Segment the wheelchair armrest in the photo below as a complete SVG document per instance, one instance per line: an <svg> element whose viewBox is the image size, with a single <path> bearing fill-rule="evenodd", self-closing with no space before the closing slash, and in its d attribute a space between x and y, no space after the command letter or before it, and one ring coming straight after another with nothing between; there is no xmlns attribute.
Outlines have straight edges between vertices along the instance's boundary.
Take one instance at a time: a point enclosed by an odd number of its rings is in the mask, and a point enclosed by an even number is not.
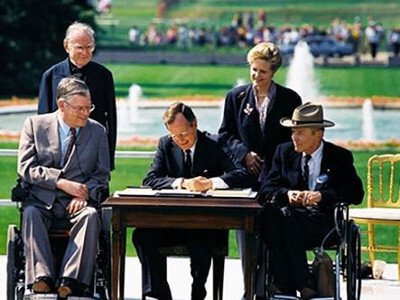
<svg viewBox="0 0 400 300"><path fill-rule="evenodd" d="M24 182L23 182L22 178L17 178L16 183L16 185L12 188L11 193L11 198L12 202L24 202L25 199L29 197L29 186Z"/></svg>
<svg viewBox="0 0 400 300"><path fill-rule="evenodd" d="M90 194L91 196L90 201L100 204L106 200L109 195L109 190L108 186L104 185L100 185L95 188L94 187L94 191L91 191Z"/></svg>
<svg viewBox="0 0 400 300"><path fill-rule="evenodd" d="M99 211L100 211L102 204L107 198L109 195L109 190L108 186L104 185L100 185L90 191L90 196L89 200L88 205L94 207Z"/></svg>
<svg viewBox="0 0 400 300"><path fill-rule="evenodd" d="M346 202L339 202L334 205L334 213L335 223L345 220L346 222L349 218L349 206L350 204Z"/></svg>
<svg viewBox="0 0 400 300"><path fill-rule="evenodd" d="M335 227L337 234L343 242L345 239L347 224L349 220L349 206L350 204L346 202L339 202L341 203L336 203L334 207L334 215Z"/></svg>
<svg viewBox="0 0 400 300"><path fill-rule="evenodd" d="M350 204L346 202L337 202L339 203L335 203L334 207L340 209L346 209L348 208Z"/></svg>
<svg viewBox="0 0 400 300"><path fill-rule="evenodd" d="M26 198L28 198L30 193L29 191L30 187L29 183L25 182L22 178L18 177L16 181L16 185L12 188L11 193L11 198L12 202L24 202ZM108 186L103 185L99 185L95 190L95 195L94 199L90 198L90 202L95 203L95 206L100 206L103 201L109 196L109 190Z"/></svg>
<svg viewBox="0 0 400 300"><path fill-rule="evenodd" d="M257 194L256 199L257 203L264 207L267 206L278 206L277 197L277 192L276 192L271 195L267 195Z"/></svg>
<svg viewBox="0 0 400 300"><path fill-rule="evenodd" d="M104 186L102 185L97 188L97 198L100 203L103 203L109 196L109 189L108 185Z"/></svg>

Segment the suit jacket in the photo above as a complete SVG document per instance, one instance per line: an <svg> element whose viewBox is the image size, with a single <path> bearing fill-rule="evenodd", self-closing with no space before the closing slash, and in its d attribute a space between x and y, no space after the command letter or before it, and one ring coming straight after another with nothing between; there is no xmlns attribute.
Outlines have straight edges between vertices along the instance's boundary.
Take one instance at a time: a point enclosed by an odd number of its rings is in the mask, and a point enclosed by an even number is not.
<svg viewBox="0 0 400 300"><path fill-rule="evenodd" d="M61 143L59 137L58 129L57 112L54 113L28 117L25 122L21 133L18 157L18 174L26 183L30 185L30 193L41 202L36 205L43 205L50 209L56 197L67 195L56 188L56 183L60 176L70 180L86 184L90 191L90 195L92 199L96 199L96 188L100 186L106 186L109 179L109 160L106 129L96 121L89 119L85 127L81 128L69 159L63 167L60 166L61 158Z"/></svg>
<svg viewBox="0 0 400 300"><path fill-rule="evenodd" d="M213 138L208 134L198 131L197 134L197 141L193 159L193 173L194 177L199 176L203 176L207 178L220 177L230 188L241 187L249 187L249 175L247 171L224 151L223 147L215 137ZM172 184L176 179L184 176L184 155L182 150L175 144L170 136L165 136L160 139L157 151L153 162L148 172L143 181L144 185L150 186L155 189L170 188Z"/></svg>
<svg viewBox="0 0 400 300"><path fill-rule="evenodd" d="M85 76L84 80L88 86L91 94L91 101L96 106L95 110L91 113L90 117L103 125L107 129L108 137L111 169L114 170L114 156L116 144L117 130L117 119L115 95L114 83L112 73L103 66L95 62L89 62L85 67ZM68 58L63 61L53 66L44 72L40 83L38 109L39 114L49 113L57 110L57 87L61 79L72 75L69 64Z"/></svg>
<svg viewBox="0 0 400 300"><path fill-rule="evenodd" d="M362 183L353 165L353 157L351 152L341 147L325 141L323 141L324 145L321 164L319 182L317 182L316 190L321 191L322 199L318 206L323 210L328 210L332 209L335 203L344 202L352 204L361 204L364 194ZM293 142L289 142L278 146L274 156L271 169L262 184L260 191L260 199L274 199L277 204L284 206L289 204L287 194L288 190L301 190L302 181L301 176L301 163L302 153L299 153L294 150Z"/></svg>
<svg viewBox="0 0 400 300"><path fill-rule="evenodd" d="M290 141L291 130L280 125L279 120L283 117L291 117L294 109L301 104L301 97L295 92L276 83L276 95L275 100L268 105L266 120L264 130L261 129L259 121L259 114L256 108L256 101L252 89L252 84L236 87L226 95L224 107L223 119L220 127L219 132L224 138L237 159L242 162L245 156L248 152L253 151L263 158L268 169L277 145L284 142Z"/></svg>

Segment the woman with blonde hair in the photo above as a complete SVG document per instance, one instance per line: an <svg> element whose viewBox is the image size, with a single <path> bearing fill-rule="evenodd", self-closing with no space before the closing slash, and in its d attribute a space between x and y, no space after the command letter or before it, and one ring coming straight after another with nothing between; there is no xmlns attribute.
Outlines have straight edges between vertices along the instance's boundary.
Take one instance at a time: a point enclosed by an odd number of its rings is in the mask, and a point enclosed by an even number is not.
<svg viewBox="0 0 400 300"><path fill-rule="evenodd" d="M273 155L278 144L290 141L291 133L290 129L281 126L279 122L282 117L291 117L294 109L300 105L302 101L299 95L294 91L276 83L273 79L282 62L281 52L277 46L268 42L262 42L253 47L247 54L251 83L233 88L226 95L222 122L218 132L226 141L235 158L245 166L252 176L253 189L258 190L260 183L259 176L263 167L269 169ZM241 257L244 255L244 232L238 231L236 235Z"/></svg>
<svg viewBox="0 0 400 300"><path fill-rule="evenodd" d="M225 100L223 118L219 132L226 140L235 157L245 165L254 178L254 187L258 188L258 177L263 166L269 168L276 146L283 142L290 141L291 131L279 125L279 120L284 117L290 117L294 109L301 104L301 98L296 92L276 83L273 79L282 62L282 57L279 48L272 43L262 42L253 47L247 54L247 59L249 66L251 83L236 87L227 93Z"/></svg>

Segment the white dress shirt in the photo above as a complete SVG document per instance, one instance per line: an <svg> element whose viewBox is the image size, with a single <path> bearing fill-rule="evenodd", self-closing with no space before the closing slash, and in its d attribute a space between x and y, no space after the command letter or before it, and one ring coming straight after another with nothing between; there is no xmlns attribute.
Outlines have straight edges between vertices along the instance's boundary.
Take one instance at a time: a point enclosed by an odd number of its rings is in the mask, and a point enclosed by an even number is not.
<svg viewBox="0 0 400 300"><path fill-rule="evenodd" d="M323 151L323 141L322 141L319 147L311 154L311 158L308 163L309 167L309 176L308 181L309 179L308 185L310 190L314 191L316 186L316 182L319 175L320 174L322 157ZM304 168L305 158L306 154L304 153L303 152L302 163L303 168Z"/></svg>
<svg viewBox="0 0 400 300"><path fill-rule="evenodd" d="M214 177L212 178L208 178L211 180L212 184L212 188L213 190L218 189L228 189L229 187L224 181L222 178L218 177ZM172 184L172 188L175 189L181 189L184 178L182 176L181 178L177 178ZM193 159L197 142L197 140L192 147L190 149L190 154L192 161L192 167L193 165Z"/></svg>

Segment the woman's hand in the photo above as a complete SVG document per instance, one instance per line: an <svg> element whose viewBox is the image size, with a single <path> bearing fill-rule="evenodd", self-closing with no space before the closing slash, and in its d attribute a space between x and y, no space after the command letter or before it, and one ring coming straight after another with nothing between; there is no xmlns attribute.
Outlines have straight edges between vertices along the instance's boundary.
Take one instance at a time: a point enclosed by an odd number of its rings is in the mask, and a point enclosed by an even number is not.
<svg viewBox="0 0 400 300"><path fill-rule="evenodd" d="M264 162L255 152L251 151L252 152L247 153L244 159L245 165L249 171L249 172L255 176L258 176L261 171L262 167L262 166Z"/></svg>

